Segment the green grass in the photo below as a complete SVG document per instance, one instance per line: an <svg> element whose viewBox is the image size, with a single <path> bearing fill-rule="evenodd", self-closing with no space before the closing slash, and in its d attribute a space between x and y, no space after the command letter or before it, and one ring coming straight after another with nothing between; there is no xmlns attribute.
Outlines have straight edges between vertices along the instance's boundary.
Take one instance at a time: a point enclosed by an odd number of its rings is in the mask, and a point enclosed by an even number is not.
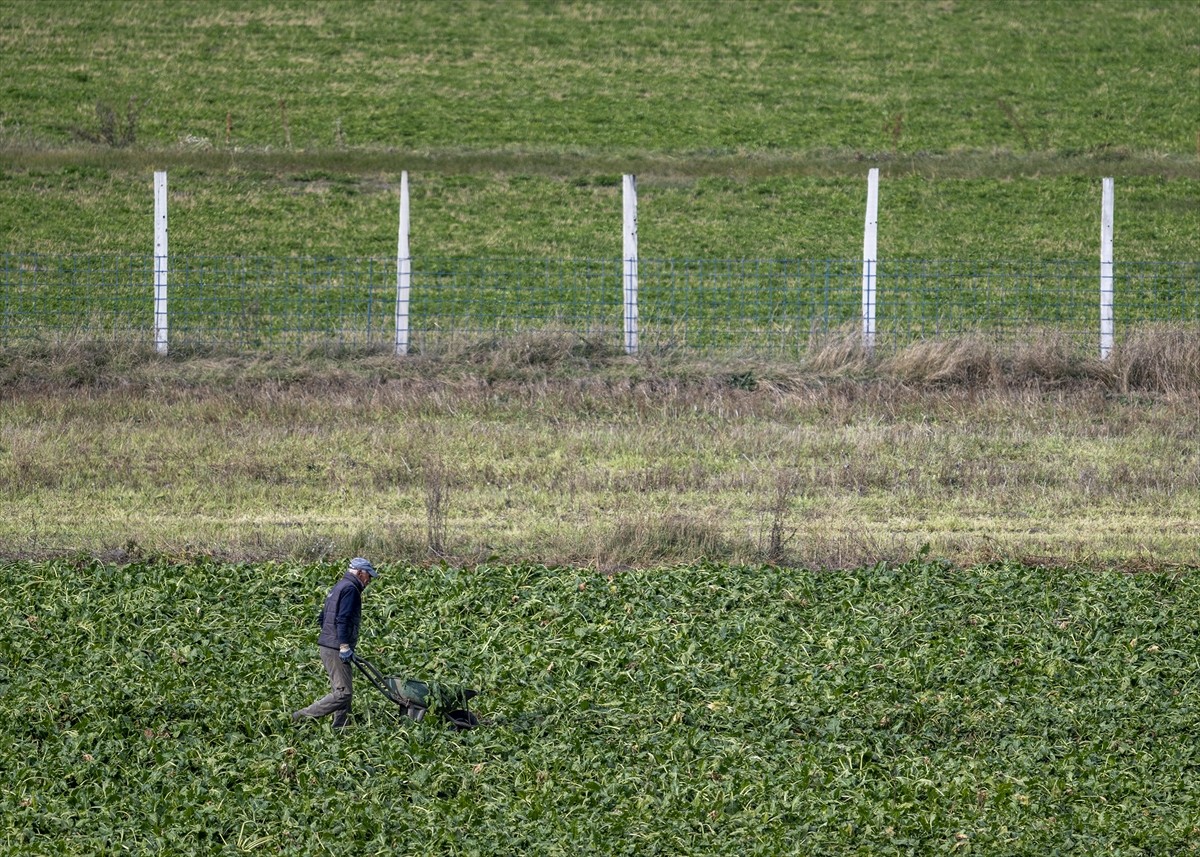
<svg viewBox="0 0 1200 857"><path fill-rule="evenodd" d="M854 151L908 153L965 149L1071 153L1111 151L1195 156L1198 68L1191 37L1200 27L1200 14L1189 2L849 3L695 3L674 1L640 6L618 3L530 4L341 4L296 2L4 4L0 68L6 84L3 129L13 138L56 147L101 130L95 104L104 102L121 121L136 98L137 144L292 148L389 147L410 150L512 150L703 153Z"/></svg>
<svg viewBox="0 0 1200 857"><path fill-rule="evenodd" d="M291 255L395 258L399 173L208 171L188 167L169 172L171 251L182 256ZM717 178L639 180L639 250L643 258L753 258L853 259L861 257L866 168L854 175L836 178L777 177L746 182ZM880 183L880 258L957 259L1099 259L1100 181L1082 177L932 180L903 174ZM620 176L458 175L411 173L412 251L415 257L520 256L539 258L619 258L622 251ZM7 203L0 215L5 252L151 254L153 247L153 172L93 166L69 166L56 169L11 169L0 175L0 189ZM1194 261L1200 248L1200 176L1188 178L1133 177L1116 182L1116 258L1120 261Z"/></svg>
<svg viewBox="0 0 1200 857"><path fill-rule="evenodd" d="M338 566L137 563L122 566L67 562L0 565L5 626L0 653L0 726L9 781L0 800L4 853L73 855L145 850L282 853L605 854L780 854L973 852L1036 856L1078 849L1102 855L1191 854L1200 840L1194 726L1200 694L1195 675L1200 597L1197 575L1126 575L994 565L957 569L928 561L842 573L700 564L616 575L526 565L416 568L381 562L382 576L366 593L360 652L388 672L482 690L473 707L485 723L470 733L451 733L432 716L415 724L358 679L353 727L337 736L324 724L291 725L287 714L323 692L312 617Z"/></svg>
<svg viewBox="0 0 1200 857"><path fill-rule="evenodd" d="M1200 231L1200 169L1194 126L1200 69L1186 39L1200 24L1190 3L819 3L811 5L702 3L519 5L140 4L6 4L0 55L9 100L0 120L1 229L9 252L147 252L152 170L169 169L172 187L172 249L181 254L387 256L395 253L395 189L401 169L412 171L415 255L616 256L620 251L619 175L631 171L641 176L641 248L643 257L854 258L860 253L866 169L883 167L880 252L890 257L1092 258L1097 254L1100 175L1118 177L1117 258L1194 260ZM92 129L97 100L121 110L129 97L139 98L137 142L126 149L80 142L78 131ZM284 146L278 100L285 99L293 147Z"/></svg>
<svg viewBox="0 0 1200 857"><path fill-rule="evenodd" d="M866 170L882 167L880 256L888 260L1071 260L1089 266L1097 256L1100 177L1117 178L1116 257L1125 270L1148 261L1194 264L1200 249L1200 169L1194 123L1200 72L1186 34L1198 28L1197 12L1186 3L812 3L562 4L357 5L217 3L8 5L0 36L8 99L0 120L0 228L7 253L147 254L152 171L170 172L172 252L180 257L277 256L389 259L395 252L398 173L410 170L413 190L413 255L424 268L461 258L610 259L621 253L619 175L638 173L640 252L649 273L655 260L738 259L855 260L860 254ZM677 287L644 283L646 343L717 342L720 335L697 332L708 317L736 317L735 327L775 331L789 353L815 329L811 318L789 319L794 295L746 314L702 293L686 318L654 304L655 293ZM269 278L246 307L242 282L221 286L240 306L212 321L183 316L174 343L185 346L187 330L256 326L235 343L253 346L290 325L292 295L273 295ZM936 284L942 306L950 293L968 295L949 318L899 306L904 295L881 301L881 333L896 325L928 335L958 334L1005 307L983 306L958 275ZM1123 307L1147 305L1143 318L1191 321L1191 267L1176 281L1131 276L1121 283ZM1096 327L1091 289L1060 318L1036 296L1030 315L1015 309L1015 325L1090 331ZM430 333L464 325L471 335L509 327L483 311L436 310L424 325ZM529 287L529 276L504 263L468 286L504 297ZM373 321L356 323L349 344L384 345L391 335ZM571 286L558 305L532 314L567 322L583 299ZM1183 288L1183 312L1151 307L1151 298ZM337 323L316 321L294 337L308 348ZM818 333L840 327L857 301L852 294L846 308L821 317ZM323 317L339 312L327 301L311 311ZM100 324L91 310L69 326ZM26 280L41 297L52 284ZM413 309L427 316L421 286ZM598 324L619 325L611 311Z"/></svg>

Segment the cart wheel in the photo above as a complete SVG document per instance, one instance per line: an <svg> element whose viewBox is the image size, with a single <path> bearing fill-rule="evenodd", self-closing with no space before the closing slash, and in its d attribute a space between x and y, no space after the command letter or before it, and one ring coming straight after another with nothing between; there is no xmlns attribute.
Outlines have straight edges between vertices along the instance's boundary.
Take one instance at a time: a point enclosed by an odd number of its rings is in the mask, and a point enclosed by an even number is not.
<svg viewBox="0 0 1200 857"><path fill-rule="evenodd" d="M465 731L476 727L480 723L475 714L467 710L459 709L448 712L444 717L456 731Z"/></svg>

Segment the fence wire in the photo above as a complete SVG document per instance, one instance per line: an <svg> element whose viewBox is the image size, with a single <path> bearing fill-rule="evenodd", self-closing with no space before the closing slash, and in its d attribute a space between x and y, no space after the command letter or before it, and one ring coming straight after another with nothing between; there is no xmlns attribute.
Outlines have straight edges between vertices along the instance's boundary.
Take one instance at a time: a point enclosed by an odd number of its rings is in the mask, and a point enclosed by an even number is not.
<svg viewBox="0 0 1200 857"><path fill-rule="evenodd" d="M315 257L228 257L172 255L169 259L168 302L170 348L246 351L389 349L395 342L397 267L395 259ZM785 356L799 354L830 337L855 336L862 328L863 262L857 259L644 259L638 259L639 344L642 350L688 349L703 353ZM874 265L876 348L890 351L922 339L980 336L1003 344L1050 334L1094 352L1099 338L1099 264L1095 261L991 261L892 259ZM410 351L433 351L453 342L473 342L547 330L564 331L623 345L624 287L621 259L417 258L412 260L409 318ZM0 257L0 343L107 341L154 346L154 258L147 256L5 254ZM1200 324L1200 262L1137 262L1116 264L1113 285L1117 340L1150 323Z"/></svg>

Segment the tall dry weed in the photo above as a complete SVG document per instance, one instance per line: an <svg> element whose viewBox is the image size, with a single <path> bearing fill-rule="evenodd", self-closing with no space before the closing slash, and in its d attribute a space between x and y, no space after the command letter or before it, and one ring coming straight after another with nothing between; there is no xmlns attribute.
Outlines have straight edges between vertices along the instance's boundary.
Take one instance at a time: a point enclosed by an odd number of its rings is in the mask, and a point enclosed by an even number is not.
<svg viewBox="0 0 1200 857"><path fill-rule="evenodd" d="M1111 369L1121 392L1144 391L1191 396L1200 395L1200 328L1177 325L1162 325L1136 331L1116 347L1110 357Z"/></svg>
<svg viewBox="0 0 1200 857"><path fill-rule="evenodd" d="M444 463L436 458L426 462L424 469L424 492L426 515L426 539L429 553L438 557L446 557L448 549L447 540L450 496L451 492L450 475Z"/></svg>
<svg viewBox="0 0 1200 857"><path fill-rule="evenodd" d="M956 339L919 341L884 359L880 367L881 373L907 383L963 386L971 388L985 388L1004 382L1004 374L1002 362L994 346L981 338L969 337Z"/></svg>
<svg viewBox="0 0 1200 857"><path fill-rule="evenodd" d="M796 535L796 530L790 525L789 515L801 485L800 476L794 471L785 471L777 474L774 489L766 516L765 534L760 548L764 561L774 564L784 563L786 557L786 549Z"/></svg>
<svg viewBox="0 0 1200 857"><path fill-rule="evenodd" d="M822 374L851 375L866 372L872 364L872 354L863 345L861 334L852 330L842 330L827 337L813 340L802 362L803 368L813 373Z"/></svg>
<svg viewBox="0 0 1200 857"><path fill-rule="evenodd" d="M617 521L612 530L601 537L595 547L593 561L598 568L608 570L664 562L692 561L706 559L724 559L732 554L731 548L724 540L719 523L681 512L634 518L625 517Z"/></svg>

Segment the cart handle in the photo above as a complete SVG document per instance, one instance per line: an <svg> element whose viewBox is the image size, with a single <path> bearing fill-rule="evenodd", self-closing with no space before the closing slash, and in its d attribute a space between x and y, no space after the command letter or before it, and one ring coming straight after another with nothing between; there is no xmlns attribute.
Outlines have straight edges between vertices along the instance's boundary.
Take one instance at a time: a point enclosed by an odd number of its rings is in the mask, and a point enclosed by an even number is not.
<svg viewBox="0 0 1200 857"><path fill-rule="evenodd" d="M356 654L352 654L349 660L355 665L372 684L392 702L398 705L405 705L409 701L393 694L381 672L371 663Z"/></svg>

